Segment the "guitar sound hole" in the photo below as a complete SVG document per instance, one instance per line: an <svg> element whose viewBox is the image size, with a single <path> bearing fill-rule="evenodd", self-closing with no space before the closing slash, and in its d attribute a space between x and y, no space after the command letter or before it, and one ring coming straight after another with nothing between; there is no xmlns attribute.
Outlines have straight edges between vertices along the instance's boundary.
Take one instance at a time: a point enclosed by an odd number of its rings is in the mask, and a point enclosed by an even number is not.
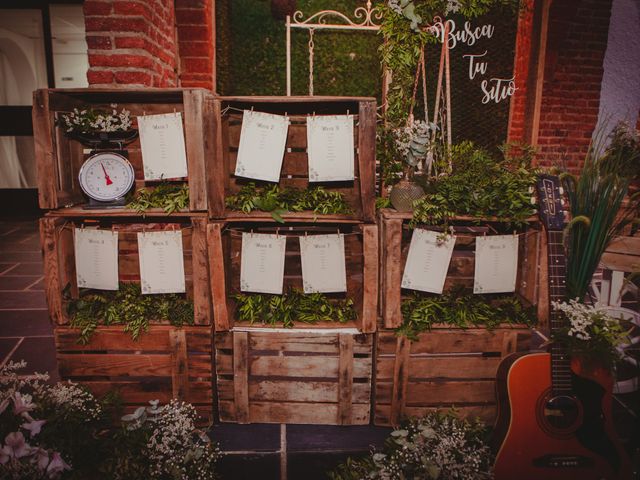
<svg viewBox="0 0 640 480"><path fill-rule="evenodd" d="M579 404L574 397L566 396L556 396L547 400L544 406L544 416L547 422L553 429L561 431L572 430L576 427L579 422L581 411Z"/></svg>

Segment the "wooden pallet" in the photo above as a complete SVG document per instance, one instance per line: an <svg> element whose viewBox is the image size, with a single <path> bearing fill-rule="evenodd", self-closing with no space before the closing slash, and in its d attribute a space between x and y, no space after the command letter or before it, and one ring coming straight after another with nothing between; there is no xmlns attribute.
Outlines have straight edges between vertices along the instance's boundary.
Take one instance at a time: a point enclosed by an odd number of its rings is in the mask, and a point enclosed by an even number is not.
<svg viewBox="0 0 640 480"><path fill-rule="evenodd" d="M132 341L130 333L123 332L121 326L99 327L87 345L77 344L78 330L60 326L54 329L58 365L60 376L63 380L71 380L87 387L98 397L116 391L127 411L156 399L165 404L174 398L192 403L204 418L211 421L213 402L212 337L210 327L187 327L181 328L153 325L148 332L142 335L137 341Z"/></svg>
<svg viewBox="0 0 640 480"><path fill-rule="evenodd" d="M344 331L277 331L236 330L215 335L217 385L220 421L225 422L248 423L278 423L356 425L368 424L370 420L370 403L373 336Z"/></svg>
<svg viewBox="0 0 640 480"><path fill-rule="evenodd" d="M412 213L403 213L388 209L382 209L378 221L381 248L380 263L380 312L385 328L398 328L402 323L401 305L403 299L408 292L401 288L401 280L407 258L412 232L408 225L412 217ZM539 268L540 262L546 263L542 246L543 237L538 222L532 219L525 235L520 238L520 245L518 272L516 283L516 290L519 295L531 304L543 304L542 297L547 291L546 280L542 282L543 274ZM488 219L480 224L461 217L455 223L458 236L445 282L445 291L454 286L463 285L472 288L475 268L475 237L492 233L491 227L501 224L494 219ZM543 320L547 309L539 309L539 319Z"/></svg>
<svg viewBox="0 0 640 480"><path fill-rule="evenodd" d="M42 89L34 92L33 117L36 163L38 175L39 204L42 209L56 209L86 202L77 180L80 168L86 157L85 148L81 143L66 136L63 129L55 124L60 115L74 109L99 108L110 109L109 105L116 103L118 111L124 108L130 111L135 127L135 117L140 115L181 112L183 116L188 172L187 181L190 193L190 211L207 211L205 160L213 155L213 134L212 119L213 95L205 89L91 89ZM136 179L136 188L151 187L159 182L144 182L140 142L138 138L127 147L129 160L134 168ZM118 212L111 209L110 213Z"/></svg>
<svg viewBox="0 0 640 480"><path fill-rule="evenodd" d="M119 231L119 278L120 282L139 283L140 279L137 239L137 233L144 231L173 230L182 230L186 291L186 296L194 301L194 323L198 325L212 325L212 311L210 298L208 256L206 237L206 218L202 216L188 216L179 218L144 220L137 218L130 219L97 217L93 223L73 217L44 216L40 221L41 242L44 254L44 283L50 317L55 324L60 325L68 324L69 320L61 292L69 285L72 298L78 298L80 293L77 285L75 266L73 233L74 227L86 224Z"/></svg>
<svg viewBox="0 0 640 480"><path fill-rule="evenodd" d="M419 335L417 342L403 337L398 337L392 332L379 332L377 336L374 423L381 426L396 425L405 417L418 417L435 410L447 410L453 406L464 417L481 419L490 424L496 416L495 377L500 360L512 352L528 350L531 332L527 327L506 325L494 330L449 328L445 325L434 326L432 331Z"/></svg>
<svg viewBox="0 0 640 480"><path fill-rule="evenodd" d="M350 182L334 182L322 184L325 189L342 193L353 210L353 215L331 215L330 222L375 221L375 150L376 100L371 98L335 97L218 97L214 103L216 144L215 155L208 170L209 213L212 218L245 221L271 221L270 213L254 212L248 215L238 212L228 211L225 206L225 198L236 193L251 180L239 178L234 175L242 121L242 110L253 110L283 115L287 114L291 120L279 185L286 187L309 188L306 128L306 117L313 115L340 115L350 113L355 116L354 143L356 147L355 158L355 180ZM292 215L286 213L283 218L301 221L314 221L323 217L312 212L300 212ZM257 185L266 184L256 180Z"/></svg>
<svg viewBox="0 0 640 480"><path fill-rule="evenodd" d="M345 251L347 286L347 294L330 294L336 298L348 298L353 299L358 318L356 322L345 324L323 322L316 325L320 328L333 327L354 327L364 333L374 332L376 328L378 288L378 271L377 267L378 249L377 227L373 225L357 224L287 224L283 226L274 222L268 223L247 223L213 222L208 225L207 234L208 238L211 285L211 296L213 303L215 328L216 332L227 331L240 324L234 320L235 312L235 303L232 296L241 292L240 281L242 232L269 233L280 232L288 237L286 250L284 288L303 289L298 235L341 232L345 234ZM298 323L295 327L308 328L308 325Z"/></svg>

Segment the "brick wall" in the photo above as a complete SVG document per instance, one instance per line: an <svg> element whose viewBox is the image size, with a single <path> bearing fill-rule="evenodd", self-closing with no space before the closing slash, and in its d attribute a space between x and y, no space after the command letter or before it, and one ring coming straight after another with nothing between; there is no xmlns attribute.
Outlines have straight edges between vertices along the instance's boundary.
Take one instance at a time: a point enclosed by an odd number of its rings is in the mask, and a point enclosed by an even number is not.
<svg viewBox="0 0 640 480"><path fill-rule="evenodd" d="M178 47L180 66L180 82L183 87L200 87L215 90L215 12L214 0L176 0L175 3L178 38Z"/></svg>
<svg viewBox="0 0 640 480"><path fill-rule="evenodd" d="M574 173L579 173L597 121L604 59L606 49L611 8L611 0L554 0L551 4L544 78L538 138L538 164L542 166L561 166ZM531 94L525 87L516 93L511 119L510 138L515 141L522 136L526 96ZM517 52L527 55L527 40L518 36ZM516 68L526 65L524 59L516 58ZM526 77L526 73L516 72L516 77Z"/></svg>
<svg viewBox="0 0 640 480"><path fill-rule="evenodd" d="M521 142L525 141L525 114L527 98L527 81L529 74L530 62L530 58L533 53L532 48L533 14L534 0L527 0L523 10L518 20L518 28L516 38L516 46L514 66L516 91L511 100L509 116L509 121L508 140L514 142Z"/></svg>
<svg viewBox="0 0 640 480"><path fill-rule="evenodd" d="M87 75L90 86L139 86L170 87L178 85L176 69L177 51L175 37L175 13L173 0L86 0L83 5L90 67Z"/></svg>

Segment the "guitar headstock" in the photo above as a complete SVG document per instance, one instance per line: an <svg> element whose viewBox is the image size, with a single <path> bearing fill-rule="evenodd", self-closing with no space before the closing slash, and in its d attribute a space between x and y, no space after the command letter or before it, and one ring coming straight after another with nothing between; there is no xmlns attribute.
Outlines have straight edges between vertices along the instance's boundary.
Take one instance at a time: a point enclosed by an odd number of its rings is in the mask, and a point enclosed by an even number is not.
<svg viewBox="0 0 640 480"><path fill-rule="evenodd" d="M561 196L561 183L559 177L547 174L541 174L536 182L536 186L539 202L539 214L542 222L548 230L562 230L564 227L564 215Z"/></svg>

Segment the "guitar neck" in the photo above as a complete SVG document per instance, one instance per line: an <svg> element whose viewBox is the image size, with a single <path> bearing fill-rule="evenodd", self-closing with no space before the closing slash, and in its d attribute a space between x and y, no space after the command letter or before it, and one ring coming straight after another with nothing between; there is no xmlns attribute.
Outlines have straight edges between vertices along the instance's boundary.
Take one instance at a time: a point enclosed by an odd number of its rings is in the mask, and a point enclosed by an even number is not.
<svg viewBox="0 0 640 480"><path fill-rule="evenodd" d="M553 230L547 232L548 277L549 281L549 300L555 302L565 301L566 296L566 287L565 283L566 265L562 231ZM572 393L570 358L564 348L556 342L551 345L551 369L552 391L553 395L568 395ZM563 326L564 320L556 309L550 308L550 328L552 335L560 330Z"/></svg>

